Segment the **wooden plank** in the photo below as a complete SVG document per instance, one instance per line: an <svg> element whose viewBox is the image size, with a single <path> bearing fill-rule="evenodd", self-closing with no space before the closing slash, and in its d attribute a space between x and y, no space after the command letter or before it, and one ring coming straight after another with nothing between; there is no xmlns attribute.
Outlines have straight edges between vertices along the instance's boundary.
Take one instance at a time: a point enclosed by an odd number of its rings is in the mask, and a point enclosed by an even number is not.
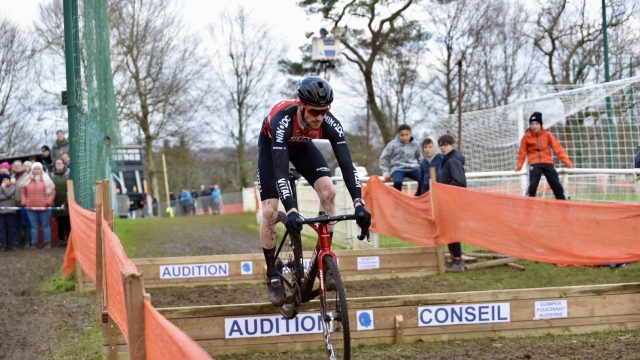
<svg viewBox="0 0 640 360"><path fill-rule="evenodd" d="M95 249L96 269L95 268L96 276L96 284L94 285L96 290L96 322L99 326L102 322L102 315L105 310L104 288L103 277L103 238L102 230L103 208L102 203L103 199L102 192L102 182L97 180L95 188L95 197L96 219L95 225L96 243Z"/></svg>
<svg viewBox="0 0 640 360"><path fill-rule="evenodd" d="M509 258L505 258L499 259L486 261L472 264L466 264L464 269L469 270L487 268L494 267L511 263L518 260L517 258L513 257L507 257Z"/></svg>

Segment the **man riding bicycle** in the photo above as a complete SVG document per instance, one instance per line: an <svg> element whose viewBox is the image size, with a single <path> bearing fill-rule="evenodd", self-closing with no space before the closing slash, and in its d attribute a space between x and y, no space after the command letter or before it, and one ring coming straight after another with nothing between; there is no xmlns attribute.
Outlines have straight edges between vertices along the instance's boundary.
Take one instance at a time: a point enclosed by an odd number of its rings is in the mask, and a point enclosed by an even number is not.
<svg viewBox="0 0 640 360"><path fill-rule="evenodd" d="M352 162L342 126L329 111L333 98L333 91L327 80L314 76L307 76L300 81L297 88L297 98L281 101L274 106L263 122L258 144L257 180L262 204L262 219L260 227L260 239L267 267L267 296L274 305L283 305L285 294L275 266L275 259L277 235L276 230L278 199L282 202L287 214L286 229L293 235L299 235L302 229L302 218L295 206L287 175L290 161L298 171L313 187L319 196L321 210L330 215L335 214L335 201L336 191L330 176L330 172L326 161L311 139L328 139L342 172L345 183L354 203L357 224L366 234L371 221L370 215L366 210L362 199L360 182Z"/></svg>

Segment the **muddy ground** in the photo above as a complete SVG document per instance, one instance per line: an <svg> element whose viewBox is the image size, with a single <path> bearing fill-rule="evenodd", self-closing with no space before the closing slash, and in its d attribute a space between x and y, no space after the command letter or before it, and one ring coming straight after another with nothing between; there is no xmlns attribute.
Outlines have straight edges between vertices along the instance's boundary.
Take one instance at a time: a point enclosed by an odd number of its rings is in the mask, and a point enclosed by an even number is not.
<svg viewBox="0 0 640 360"><path fill-rule="evenodd" d="M0 281L0 359L53 359L74 358L74 351L66 352L73 344L81 341L85 333L95 325L93 321L95 298L92 294L81 295L73 292L59 293L50 293L41 289L42 283L47 281L61 266L64 254L64 248L29 250L20 249L9 252L0 252L0 266L1 270ZM92 353L99 354L101 349L97 348ZM82 356L92 356L90 351Z"/></svg>
<svg viewBox="0 0 640 360"><path fill-rule="evenodd" d="M95 331L94 314L95 299L93 294L78 294L74 292L44 292L41 287L61 266L64 253L60 248L45 250L21 250L0 253L0 264L2 271L0 278L0 359L99 359L100 342L94 342L91 349L77 350L83 346L87 347L87 332ZM640 359L640 331L631 331L596 335L563 337L551 336L530 339L488 339L434 343L419 343L400 346L369 346L355 349L354 359L615 359ZM155 307L187 306L253 302L265 302L263 286L249 285L232 285L219 287L148 289ZM228 253L241 249L248 252L256 247L257 239L239 233L232 241L226 235L224 241L213 241L209 238L210 230L190 229L189 231L207 231L200 236L193 236L201 240L190 243L181 243L176 235L166 237L173 241L162 241L158 244L166 256L199 255L206 253ZM350 297L441 292L443 287L436 281L414 278L400 281L388 280L346 283L347 291ZM283 358L281 354L252 354L232 357L228 359L260 359ZM306 352L284 355L292 359L324 359L321 353ZM447 284L447 291L460 291ZM234 234L233 230L224 230L227 235Z"/></svg>

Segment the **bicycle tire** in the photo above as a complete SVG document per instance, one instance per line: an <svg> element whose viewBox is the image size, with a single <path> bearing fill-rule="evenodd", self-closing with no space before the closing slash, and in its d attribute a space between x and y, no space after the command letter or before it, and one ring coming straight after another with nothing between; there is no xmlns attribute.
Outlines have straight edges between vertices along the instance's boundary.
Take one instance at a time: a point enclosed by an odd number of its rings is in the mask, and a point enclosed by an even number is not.
<svg viewBox="0 0 640 360"><path fill-rule="evenodd" d="M300 238L287 235L280 250L276 259L276 267L283 280L283 286L285 293L285 300L284 304L280 306L279 310L282 316L287 319L293 319L298 313L301 300L300 286L304 278L304 271L302 253L302 246Z"/></svg>
<svg viewBox="0 0 640 360"><path fill-rule="evenodd" d="M323 281L325 281L324 288L324 295L320 297L323 334L325 345L329 359L350 359L350 337L349 316L345 290L340 274L339 270L335 263L333 257L326 255L323 259ZM332 276L333 282L332 288L326 288L328 276Z"/></svg>

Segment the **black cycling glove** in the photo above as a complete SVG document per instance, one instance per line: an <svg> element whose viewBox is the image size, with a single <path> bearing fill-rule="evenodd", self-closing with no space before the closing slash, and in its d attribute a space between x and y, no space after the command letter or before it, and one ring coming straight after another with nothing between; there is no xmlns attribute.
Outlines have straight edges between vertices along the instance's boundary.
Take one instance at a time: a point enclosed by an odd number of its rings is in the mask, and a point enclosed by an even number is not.
<svg viewBox="0 0 640 360"><path fill-rule="evenodd" d="M303 226L302 221L302 217L298 212L294 211L291 211L287 216L287 221L285 225L286 228L291 235L300 235Z"/></svg>
<svg viewBox="0 0 640 360"><path fill-rule="evenodd" d="M368 238L369 236L369 227L371 224L371 216L367 210L362 206L357 206L354 213L356 220L357 225L361 228L362 234Z"/></svg>

